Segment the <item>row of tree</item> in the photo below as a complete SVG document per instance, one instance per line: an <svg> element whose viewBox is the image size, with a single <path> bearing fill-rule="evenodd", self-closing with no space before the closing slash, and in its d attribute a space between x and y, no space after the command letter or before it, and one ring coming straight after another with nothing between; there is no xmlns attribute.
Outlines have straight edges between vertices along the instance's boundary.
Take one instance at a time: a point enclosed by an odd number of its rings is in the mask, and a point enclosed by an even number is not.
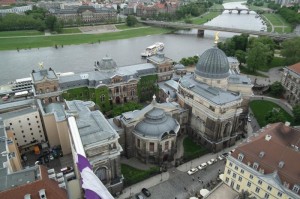
<svg viewBox="0 0 300 199"><path fill-rule="evenodd" d="M49 15L47 10L33 6L33 9L25 12L25 15L13 14L15 13L8 14L4 16L0 16L0 31L25 30L32 30L45 31L43 30L48 29L51 31L61 32L63 25L55 16Z"/></svg>
<svg viewBox="0 0 300 199"><path fill-rule="evenodd" d="M190 66L196 64L198 62L199 58L198 56L192 56L194 57L182 58L180 61L180 63L185 66Z"/></svg>

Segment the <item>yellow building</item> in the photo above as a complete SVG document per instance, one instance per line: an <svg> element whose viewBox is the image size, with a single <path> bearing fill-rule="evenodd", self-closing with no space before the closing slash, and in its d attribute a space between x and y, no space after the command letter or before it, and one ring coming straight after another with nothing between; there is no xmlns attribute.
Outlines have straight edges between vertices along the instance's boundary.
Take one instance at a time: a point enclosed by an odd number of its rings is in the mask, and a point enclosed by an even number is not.
<svg viewBox="0 0 300 199"><path fill-rule="evenodd" d="M246 191L256 198L275 199L296 199L300 198L300 154L299 150L300 144L300 130L291 127L287 124L280 123L276 123L267 126L260 131L259 135L255 136L248 140L248 142L237 147L233 153L229 156L228 156L224 173L224 182L238 192Z"/></svg>

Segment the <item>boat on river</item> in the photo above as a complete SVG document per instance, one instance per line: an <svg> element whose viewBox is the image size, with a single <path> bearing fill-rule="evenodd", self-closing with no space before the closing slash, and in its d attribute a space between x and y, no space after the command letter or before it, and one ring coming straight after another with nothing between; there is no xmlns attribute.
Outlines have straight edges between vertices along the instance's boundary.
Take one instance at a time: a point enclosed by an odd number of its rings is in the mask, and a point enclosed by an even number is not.
<svg viewBox="0 0 300 199"><path fill-rule="evenodd" d="M158 52L163 50L164 48L164 44L161 42L156 42L156 43L146 48L147 49L143 52L141 54L142 57L148 57L154 55Z"/></svg>

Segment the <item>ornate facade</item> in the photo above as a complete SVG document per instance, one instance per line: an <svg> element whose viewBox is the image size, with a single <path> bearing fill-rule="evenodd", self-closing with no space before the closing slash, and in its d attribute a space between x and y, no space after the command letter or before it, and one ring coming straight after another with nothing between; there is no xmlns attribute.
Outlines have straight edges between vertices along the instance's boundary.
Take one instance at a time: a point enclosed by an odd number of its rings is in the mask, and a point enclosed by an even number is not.
<svg viewBox="0 0 300 199"><path fill-rule="evenodd" d="M190 128L189 132L200 141L199 142L214 151L219 151L226 147L233 145L235 143L237 136L243 132L245 119L242 115L243 111L242 107L243 97L249 97L252 93L251 89L252 85L250 79L234 73L230 70L229 64L226 56L223 51L215 47L204 52L200 57L193 74L184 76L179 80L178 99L181 106L190 110L191 117L190 120Z"/></svg>
<svg viewBox="0 0 300 199"><path fill-rule="evenodd" d="M177 136L186 132L188 117L188 111L184 110L174 103L166 103L158 104L154 96L153 102L143 109L125 113L115 118L110 120L110 122L117 130L120 136L120 142L124 149L124 153L128 158L132 157L136 157L143 162L148 163L162 164L164 162L173 160L176 149L176 142Z"/></svg>
<svg viewBox="0 0 300 199"><path fill-rule="evenodd" d="M285 96L288 101L291 105L295 105L299 103L300 101L300 62L298 63L288 67L285 67L284 70L281 81L282 84L285 89Z"/></svg>

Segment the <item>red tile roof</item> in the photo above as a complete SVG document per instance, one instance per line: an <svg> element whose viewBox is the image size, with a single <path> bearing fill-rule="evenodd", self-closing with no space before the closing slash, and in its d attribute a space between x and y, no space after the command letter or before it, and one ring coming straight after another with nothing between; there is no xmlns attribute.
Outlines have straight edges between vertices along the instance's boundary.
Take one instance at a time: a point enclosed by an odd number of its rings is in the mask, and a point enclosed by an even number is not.
<svg viewBox="0 0 300 199"><path fill-rule="evenodd" d="M16 0L0 0L0 5L6 5L15 4L16 2Z"/></svg>
<svg viewBox="0 0 300 199"><path fill-rule="evenodd" d="M297 63L288 67L289 69L299 74L300 76L300 62L298 63Z"/></svg>
<svg viewBox="0 0 300 199"><path fill-rule="evenodd" d="M242 162L245 164L251 163L251 167L255 161L259 165L258 170L263 169L265 174L270 174L277 171L282 183L286 182L290 184L289 189L292 189L294 185L300 183L300 130L292 127L287 126L282 123L276 123L270 125L263 130L258 136L253 138L249 143L246 143L236 148L236 149L231 155L238 160L238 156L241 152L244 156ZM284 166L281 168L278 166L280 161L284 161ZM268 141L265 139L267 134L272 138ZM264 153L263 157L258 156L261 152L265 152ZM295 146L298 147L298 152L295 147Z"/></svg>
<svg viewBox="0 0 300 199"><path fill-rule="evenodd" d="M43 166L40 166L41 178L41 179L34 182L23 185L6 191L0 192L0 198L3 199L24 199L25 194L31 194L31 199L40 199L39 194L40 189L45 189L45 191L47 199L67 199L67 193L65 189L61 188L58 187L58 182L54 181L56 180L50 179L48 177L47 168Z"/></svg>

